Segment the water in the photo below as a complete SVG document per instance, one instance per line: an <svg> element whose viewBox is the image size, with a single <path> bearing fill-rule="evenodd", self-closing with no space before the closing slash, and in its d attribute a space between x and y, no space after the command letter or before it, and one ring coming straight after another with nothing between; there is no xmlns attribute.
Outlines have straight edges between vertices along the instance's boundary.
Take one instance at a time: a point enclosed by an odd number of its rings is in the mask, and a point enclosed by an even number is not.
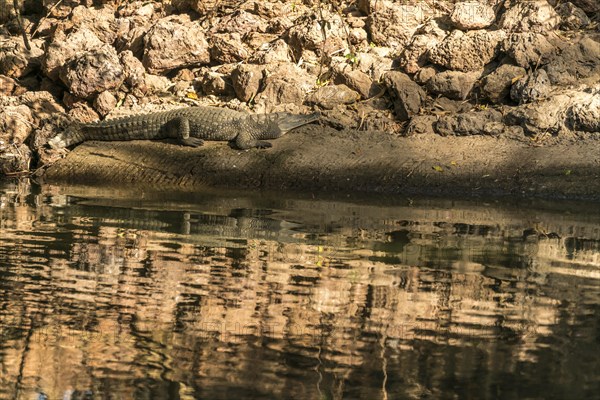
<svg viewBox="0 0 600 400"><path fill-rule="evenodd" d="M222 398L391 399L437 398L568 399L599 398L600 378L600 211L596 204L550 203L512 204L411 199L320 200L279 196L208 193L149 193L79 188L33 187L22 185L0 184L0 399L218 399Z"/></svg>

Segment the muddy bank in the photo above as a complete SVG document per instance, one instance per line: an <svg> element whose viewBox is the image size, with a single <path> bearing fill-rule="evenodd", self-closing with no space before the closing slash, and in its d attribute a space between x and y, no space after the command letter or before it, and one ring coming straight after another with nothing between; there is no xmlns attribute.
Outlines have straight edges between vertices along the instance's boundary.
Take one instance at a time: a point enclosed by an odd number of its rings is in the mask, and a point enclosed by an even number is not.
<svg viewBox="0 0 600 400"><path fill-rule="evenodd" d="M143 141L121 142L89 142L79 146L66 157L50 167L42 178L46 183L105 184L159 188L177 187L184 188L218 187L286 190L318 193L332 191L346 193L368 192L383 193L480 196L489 195L515 195L529 197L600 199L600 142L591 138L556 141L542 145L505 137L470 136L458 139L431 135L423 135L409 138L392 136L383 132L340 131L316 125L311 125L297 130L273 142L273 148L265 150L238 151L223 143L212 143L197 149L183 147L170 143Z"/></svg>

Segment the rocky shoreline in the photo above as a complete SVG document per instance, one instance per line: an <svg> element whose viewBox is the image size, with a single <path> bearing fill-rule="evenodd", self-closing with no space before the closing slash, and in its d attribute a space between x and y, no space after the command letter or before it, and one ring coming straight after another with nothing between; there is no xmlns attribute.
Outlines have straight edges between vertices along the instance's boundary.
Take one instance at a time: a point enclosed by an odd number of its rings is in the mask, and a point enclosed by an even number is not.
<svg viewBox="0 0 600 400"><path fill-rule="evenodd" d="M178 0L155 2L112 0L21 0L16 11L10 1L4 0L0 20L0 176L42 175L48 170L74 170L64 150L51 150L44 144L72 120L83 122L192 105L211 105L258 113L280 111L299 112L322 111L322 134L331 134L330 147L342 142L364 148L368 139L406 146L417 142L456 148L457 155L469 151L466 141L490 145L489 149L479 146L480 163L495 165L494 140L513 142L515 148L534 147L538 157L553 146L581 146L583 160L561 159L561 152L549 151L558 166L569 172L571 164L584 168L589 179L597 178L600 168L598 141L600 134L600 4L594 0L576 0L566 3L554 0L422 1L396 2L385 0L329 1L222 1ZM123 152L131 150L131 145L119 143L110 146ZM424 153L421 161L433 169L437 164ZM171 144L158 143L166 152L181 151ZM208 157L211 148L193 150ZM443 148L432 147L432 154L443 154ZM257 150L246 157L264 158Z"/></svg>

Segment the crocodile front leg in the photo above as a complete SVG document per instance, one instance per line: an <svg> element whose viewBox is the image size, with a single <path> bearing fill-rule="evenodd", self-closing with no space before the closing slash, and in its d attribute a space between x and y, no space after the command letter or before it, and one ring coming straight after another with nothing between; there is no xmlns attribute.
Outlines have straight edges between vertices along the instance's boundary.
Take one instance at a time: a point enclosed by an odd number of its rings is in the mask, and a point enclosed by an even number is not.
<svg viewBox="0 0 600 400"><path fill-rule="evenodd" d="M184 116L179 116L169 121L166 125L166 129L168 136L178 139L181 144L192 147L198 147L203 145L204 141L199 138L190 136L190 128L189 119Z"/></svg>
<svg viewBox="0 0 600 400"><path fill-rule="evenodd" d="M253 148L269 148L273 145L269 142L255 139L252 134L248 131L243 131L236 136L235 143L238 148L243 150Z"/></svg>

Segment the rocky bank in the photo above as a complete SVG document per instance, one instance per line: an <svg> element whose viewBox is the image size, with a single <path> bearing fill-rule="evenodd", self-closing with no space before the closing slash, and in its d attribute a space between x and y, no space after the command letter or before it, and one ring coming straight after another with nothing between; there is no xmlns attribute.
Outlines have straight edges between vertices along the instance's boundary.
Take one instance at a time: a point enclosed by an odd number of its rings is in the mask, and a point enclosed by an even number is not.
<svg viewBox="0 0 600 400"><path fill-rule="evenodd" d="M19 0L17 10L9 0L0 1L0 175L43 175L48 167L58 166L49 176L66 177L55 172L75 170L66 150L50 150L45 143L72 120L88 121L197 104L219 106L256 113L287 111L300 113L321 110L322 135L330 135L327 146L375 147L385 153L381 143L390 143L388 158L393 160L395 144L410 150L413 143L427 143L436 158L446 154L452 164L454 155L445 153L447 147L463 154L475 145L481 165L502 158L494 152L498 144L519 148L536 147L536 157L544 157L541 148L578 146L585 152L548 151L563 171L571 171L562 154L585 157L587 179L598 178L600 167L600 3L594 0L557 1L553 0L406 1L372 0L338 1L178 0L149 2L132 0ZM423 152L421 160L435 173L440 173L438 163ZM131 151L131 144L116 143L111 151ZM171 143L157 143L164 152L180 151ZM208 156L212 148L181 151ZM260 157L259 149L244 157ZM143 172L128 179L143 180ZM355 173L362 176L367 172L356 169Z"/></svg>

